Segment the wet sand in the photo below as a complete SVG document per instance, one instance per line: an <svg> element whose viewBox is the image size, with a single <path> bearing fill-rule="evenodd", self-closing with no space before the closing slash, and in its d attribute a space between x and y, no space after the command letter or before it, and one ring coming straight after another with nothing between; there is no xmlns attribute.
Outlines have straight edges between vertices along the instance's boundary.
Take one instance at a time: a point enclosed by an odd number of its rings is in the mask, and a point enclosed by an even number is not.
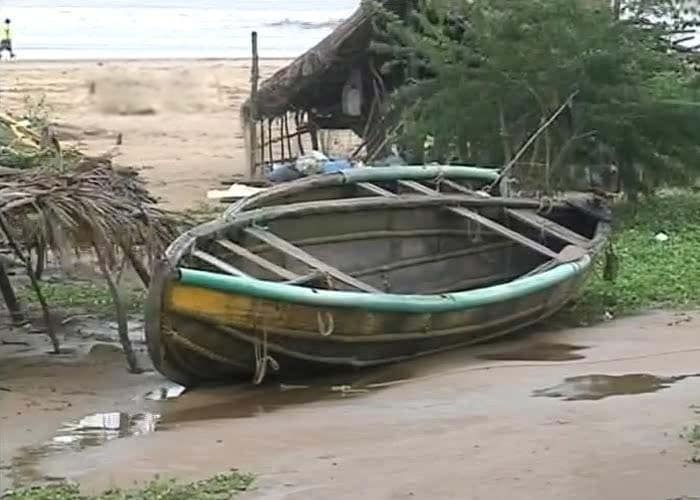
<svg viewBox="0 0 700 500"><path fill-rule="evenodd" d="M206 201L206 192L211 189L221 189L221 182L246 172L245 145L240 126L240 108L250 91L250 71L248 61L222 60L172 60L156 61L13 62L0 64L0 104L3 110L22 115L32 111L39 114L47 113L49 120L56 125L63 143L93 154L115 153L119 163L143 168L142 172L154 194L162 198L167 205L174 208L193 208ZM263 60L260 65L263 79L286 63L280 60ZM116 145L117 138L121 133L122 145Z"/></svg>
<svg viewBox="0 0 700 500"><path fill-rule="evenodd" d="M119 357L102 352L99 364L77 355L40 368L21 366L40 361L34 354L8 356L8 347L2 346L2 384L13 392L1 392L0 416L4 433L2 444L3 486L8 479L67 478L79 481L89 490L147 480L155 474L191 480L234 468L258 474L257 489L243 497L254 499L397 499L401 498L456 499L667 499L700 494L700 465L687 463L694 451L679 435L684 427L700 419L693 406L700 403L698 314L656 312L587 328L545 332L375 370L311 381L274 381L262 388L240 387L202 388L167 401L146 401L144 394L165 384L156 374L135 376L124 373ZM97 412L119 412L117 431L85 433L64 423Z"/></svg>

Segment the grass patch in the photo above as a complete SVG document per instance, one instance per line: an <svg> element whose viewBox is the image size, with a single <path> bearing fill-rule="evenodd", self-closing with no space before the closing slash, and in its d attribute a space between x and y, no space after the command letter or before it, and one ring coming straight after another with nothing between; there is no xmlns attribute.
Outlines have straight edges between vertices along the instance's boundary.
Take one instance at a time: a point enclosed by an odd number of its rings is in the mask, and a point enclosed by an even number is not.
<svg viewBox="0 0 700 500"><path fill-rule="evenodd" d="M58 308L76 310L101 316L110 316L114 314L114 306L107 285L101 282L71 280L70 282L42 282L41 287L50 308ZM126 288L121 291L129 313L134 314L142 312L146 293L142 286L137 288ZM18 298L25 303L38 307L39 303L34 292L29 285L17 289Z"/></svg>
<svg viewBox="0 0 700 500"><path fill-rule="evenodd" d="M689 461L693 463L700 464L700 424L694 424L684 429L680 436L682 438L686 440L690 443L693 448L693 453Z"/></svg>
<svg viewBox="0 0 700 500"><path fill-rule="evenodd" d="M254 478L251 474L231 473L221 474L209 479L192 483L181 483L174 481L155 480L142 488L130 490L110 490L96 496L85 496L81 494L77 485L73 484L65 484L54 486L46 486L21 489L5 494L2 498L8 500L228 500L251 487Z"/></svg>
<svg viewBox="0 0 700 500"><path fill-rule="evenodd" d="M223 214L228 205L220 203L215 203L207 201L200 201L193 207L183 210L180 212L190 224L199 224L209 222Z"/></svg>
<svg viewBox="0 0 700 500"><path fill-rule="evenodd" d="M615 232L612 240L619 265L616 279L612 282L603 279L604 258L600 258L595 272L584 288L582 296L569 312L577 317L591 320L600 319L607 312L613 315L632 313L649 307L684 308L698 306L700 302L700 202L700 194L683 192L660 194L635 206L629 203L619 205L615 210ZM654 236L662 232L670 238L663 242L657 241Z"/></svg>

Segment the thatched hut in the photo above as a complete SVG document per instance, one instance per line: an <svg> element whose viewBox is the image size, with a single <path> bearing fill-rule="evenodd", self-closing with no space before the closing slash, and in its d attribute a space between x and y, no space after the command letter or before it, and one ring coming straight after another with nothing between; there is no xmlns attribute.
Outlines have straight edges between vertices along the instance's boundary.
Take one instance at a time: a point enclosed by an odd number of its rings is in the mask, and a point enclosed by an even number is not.
<svg viewBox="0 0 700 500"><path fill-rule="evenodd" d="M364 144L367 151L377 147L383 134L378 124L382 99L393 86L391 80L380 73L382 61L369 49L373 39L372 6L363 2L356 12L317 45L262 83L256 93L247 100L243 108L243 118L249 129L250 166L252 173L261 165L292 159L312 149L325 149L332 145L324 145L319 138L319 131L353 131L358 146ZM382 0L382 5L403 17L412 4L412 0Z"/></svg>

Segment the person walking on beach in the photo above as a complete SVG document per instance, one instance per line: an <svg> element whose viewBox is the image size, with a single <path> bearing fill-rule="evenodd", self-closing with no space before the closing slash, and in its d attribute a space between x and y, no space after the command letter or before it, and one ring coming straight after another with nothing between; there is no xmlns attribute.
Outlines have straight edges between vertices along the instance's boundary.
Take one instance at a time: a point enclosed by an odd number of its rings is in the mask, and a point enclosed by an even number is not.
<svg viewBox="0 0 700 500"><path fill-rule="evenodd" d="M2 59L3 52L7 50L10 54L11 59L15 59L15 55L12 48L12 41L10 25L10 19L5 19L4 25L2 27L0 42L0 59Z"/></svg>

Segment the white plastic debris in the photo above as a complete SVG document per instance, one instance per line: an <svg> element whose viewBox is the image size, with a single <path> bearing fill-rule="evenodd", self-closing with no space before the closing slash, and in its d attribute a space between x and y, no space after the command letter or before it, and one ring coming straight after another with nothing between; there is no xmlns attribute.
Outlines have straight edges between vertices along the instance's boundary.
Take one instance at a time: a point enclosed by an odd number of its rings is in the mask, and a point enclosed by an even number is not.
<svg viewBox="0 0 700 500"><path fill-rule="evenodd" d="M178 384L173 383L171 384L167 384L148 392L145 396L146 399L151 400L159 401L173 399L177 398L185 392L186 388Z"/></svg>
<svg viewBox="0 0 700 500"><path fill-rule="evenodd" d="M665 242L669 240L669 236L662 232L660 232L655 235L654 239L659 242Z"/></svg>
<svg viewBox="0 0 700 500"><path fill-rule="evenodd" d="M225 199L238 199L253 195L265 190L265 188L244 185L244 184L235 183L225 190L211 190L207 192L207 198L212 200Z"/></svg>
<svg viewBox="0 0 700 500"><path fill-rule="evenodd" d="M322 153L314 150L308 154L301 157L296 160L295 166L298 172L299 172L306 176L320 173L324 164L328 161L328 157Z"/></svg>

